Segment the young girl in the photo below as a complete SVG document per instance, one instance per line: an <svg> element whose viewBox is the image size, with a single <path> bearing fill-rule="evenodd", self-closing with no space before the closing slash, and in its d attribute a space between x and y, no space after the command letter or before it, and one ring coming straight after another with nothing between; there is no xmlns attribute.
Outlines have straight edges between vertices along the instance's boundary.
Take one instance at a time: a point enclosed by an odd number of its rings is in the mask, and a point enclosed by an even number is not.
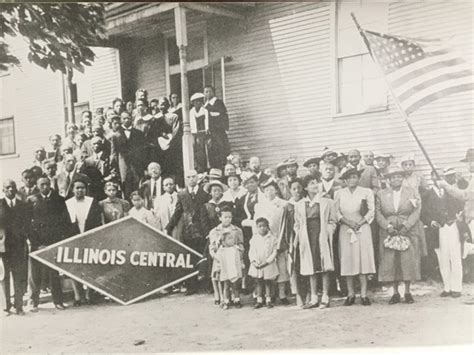
<svg viewBox="0 0 474 355"><path fill-rule="evenodd" d="M127 216L130 208L129 202L121 199L117 197L118 189L116 184L112 182L106 182L104 189L107 198L99 202L102 211L103 223L106 224L113 221Z"/></svg>
<svg viewBox="0 0 474 355"><path fill-rule="evenodd" d="M242 276L243 262L243 235L241 229L231 224L232 220L232 210L229 206L224 206L219 213L221 223L210 232L209 237L209 248L210 254L213 259L212 272L212 278L216 305L222 296L223 300L222 307L225 310L229 308L230 298L230 292L231 288L234 296L233 304L237 308L241 308L240 297L237 285ZM218 283L219 281L223 283L223 292L221 293Z"/></svg>
<svg viewBox="0 0 474 355"><path fill-rule="evenodd" d="M129 215L154 227L157 227L156 218L152 211L148 210L144 207L144 200L142 195L137 191L135 191L130 194L130 199L133 205L129 212Z"/></svg>
<svg viewBox="0 0 474 355"><path fill-rule="evenodd" d="M277 196L279 189L275 179L271 178L261 184L265 197L263 201L259 201L255 207L255 218L264 217L269 221L269 228L278 241L278 252L276 260L279 274L277 279L279 300L281 305L290 305L286 295L286 287L290 277L288 270L288 244L291 231L289 227L289 221L287 207L288 203Z"/></svg>
<svg viewBox="0 0 474 355"><path fill-rule="evenodd" d="M223 193L222 201L231 202L231 203L235 203L237 199L238 199L245 195L247 191L241 184L241 178L239 175L235 174L231 174L231 175L226 176L227 181L227 185L229 189Z"/></svg>
<svg viewBox="0 0 474 355"><path fill-rule="evenodd" d="M269 221L265 218L261 217L256 220L257 232L250 241L249 259L251 263L249 270L249 276L255 278L257 283L257 301L254 308L261 308L263 305L263 288L265 288L266 304L268 308L272 308L273 306L271 299L271 288L273 281L279 276L276 260L278 244L277 240L270 231L269 226Z"/></svg>

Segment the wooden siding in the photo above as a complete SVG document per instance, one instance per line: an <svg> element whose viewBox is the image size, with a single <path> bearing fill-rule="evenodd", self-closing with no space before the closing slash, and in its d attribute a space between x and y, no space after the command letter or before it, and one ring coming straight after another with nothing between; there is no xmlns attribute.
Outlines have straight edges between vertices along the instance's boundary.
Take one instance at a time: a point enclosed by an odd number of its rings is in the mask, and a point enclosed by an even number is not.
<svg viewBox="0 0 474 355"><path fill-rule="evenodd" d="M12 81L13 87L9 89L14 92L13 108L14 114L16 149L16 155L9 157L0 157L0 182L6 178L14 178L21 187L20 179L22 170L31 167L34 159L34 150L36 146L41 145L48 149L48 139L51 134L57 133L62 134L64 130L64 107L62 77L60 73L55 73L30 64L26 58L26 49L21 43L15 49L15 53L21 58L21 67L12 70Z"/></svg>
<svg viewBox="0 0 474 355"><path fill-rule="evenodd" d="M252 155L260 155L265 166L274 166L278 161L291 155L296 156L301 161L310 156L319 154L325 145L343 153L352 148L392 153L397 159L409 152L415 152L419 167L425 173L429 172L428 166L414 140L390 99L388 109L383 111L346 116L334 117L331 113L331 102L334 98L335 79L331 73L332 52L331 31L335 29L331 23L336 8L330 3L259 3L244 23L218 20L209 21L209 31L210 61L223 55L232 56L233 60L226 68L227 104L231 118L230 138L233 150L241 152L247 158ZM468 147L472 146L473 121L472 116L472 91L451 96L428 105L412 115L412 122L435 163L440 168L450 166L465 169L459 161ZM468 2L392 2L388 9L389 32L406 36L445 37L456 36L452 44L459 49L468 60L472 60L472 4Z"/></svg>

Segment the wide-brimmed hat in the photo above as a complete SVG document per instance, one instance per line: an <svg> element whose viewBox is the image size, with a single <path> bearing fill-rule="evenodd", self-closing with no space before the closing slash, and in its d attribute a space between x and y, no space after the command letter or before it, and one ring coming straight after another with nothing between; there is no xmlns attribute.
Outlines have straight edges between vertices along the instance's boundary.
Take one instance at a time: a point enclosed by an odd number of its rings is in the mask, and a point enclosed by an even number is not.
<svg viewBox="0 0 474 355"><path fill-rule="evenodd" d="M335 155L333 154L337 155L337 151L336 153L335 151L330 149L327 147L326 146L323 150L322 154L321 155L321 159L324 159L326 156L331 155Z"/></svg>
<svg viewBox="0 0 474 355"><path fill-rule="evenodd" d="M474 161L474 150L473 148L469 148L466 152L466 155L464 159L460 160L462 162L467 162Z"/></svg>
<svg viewBox="0 0 474 355"><path fill-rule="evenodd" d="M222 181L217 180L213 180L211 181L210 181L204 185L204 191L208 193L210 193L211 187L214 186L220 186L224 192L225 191L228 189L228 188L229 187L221 182Z"/></svg>
<svg viewBox="0 0 474 355"><path fill-rule="evenodd" d="M400 164L403 164L404 162L413 161L414 165L415 163L415 155L414 153L410 153L408 154L407 154L403 156L402 157L400 161Z"/></svg>
<svg viewBox="0 0 474 355"><path fill-rule="evenodd" d="M340 179L346 180L347 179L354 174L359 176L359 178L364 170L365 169L362 169L358 170L358 169L354 167L355 168L350 168L345 170L340 176Z"/></svg>
<svg viewBox="0 0 474 355"><path fill-rule="evenodd" d="M250 171L243 171L240 176L242 180L242 184L245 185L248 181L252 179L258 182L259 179L258 178L256 174Z"/></svg>
<svg viewBox="0 0 474 355"><path fill-rule="evenodd" d="M222 170L220 169L215 168L211 168L208 173L207 176L210 180L217 179L222 179L223 175Z"/></svg>
<svg viewBox="0 0 474 355"><path fill-rule="evenodd" d="M315 164L319 164L322 159L320 158L322 157L314 157L307 159L303 164L304 167L308 168L309 165L315 163Z"/></svg>
<svg viewBox="0 0 474 355"><path fill-rule="evenodd" d="M287 167L292 165L296 165L297 167L299 166L296 158L295 157L292 157L288 158L285 162L285 163Z"/></svg>
<svg viewBox="0 0 474 355"><path fill-rule="evenodd" d="M264 181L260 184L261 188L264 189L269 186L274 186L278 191L279 187L277 181L272 177Z"/></svg>
<svg viewBox="0 0 474 355"><path fill-rule="evenodd" d="M402 168L398 166L391 166L388 168L388 172L384 174L385 176L389 178L395 175L399 175L404 176L406 175L406 171Z"/></svg>
<svg viewBox="0 0 474 355"><path fill-rule="evenodd" d="M380 159L391 159L394 157L390 154L381 153L377 154L374 157L375 160Z"/></svg>
<svg viewBox="0 0 474 355"><path fill-rule="evenodd" d="M195 100L202 99L206 98L205 97L205 95L201 93L196 93L192 95L190 99L191 102Z"/></svg>
<svg viewBox="0 0 474 355"><path fill-rule="evenodd" d="M334 165L337 165L338 164L340 160L345 159L347 159L347 155L343 154L345 153L342 153L338 154L336 158L332 161L330 162Z"/></svg>
<svg viewBox="0 0 474 355"><path fill-rule="evenodd" d="M443 175L446 176L456 174L456 170L454 168L450 167L449 168L445 168L443 171Z"/></svg>
<svg viewBox="0 0 474 355"><path fill-rule="evenodd" d="M287 167L287 165L286 161L285 161L278 163L276 167L276 170L277 176L281 170Z"/></svg>

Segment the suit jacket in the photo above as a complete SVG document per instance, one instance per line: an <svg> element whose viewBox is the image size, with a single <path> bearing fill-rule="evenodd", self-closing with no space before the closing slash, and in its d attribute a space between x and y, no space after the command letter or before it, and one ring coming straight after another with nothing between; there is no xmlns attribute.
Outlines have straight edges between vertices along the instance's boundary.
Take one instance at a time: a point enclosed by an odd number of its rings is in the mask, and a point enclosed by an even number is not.
<svg viewBox="0 0 474 355"><path fill-rule="evenodd" d="M140 187L140 193L141 191L143 198L144 196L144 207L147 209L153 209L154 207L154 203L153 199L151 195L151 183L152 179L151 179L142 183ZM161 194L159 195L163 195L164 191L163 184L163 178L161 177L160 176L161 180L160 184L161 186Z"/></svg>
<svg viewBox="0 0 474 355"><path fill-rule="evenodd" d="M187 188L179 193L178 194L178 201L174 212L169 223L165 228L170 236L172 231L178 224L181 217L183 217L183 240L188 241L189 239L200 238L204 237L200 221L200 211L204 204L209 201L210 197L201 187L199 187L195 196L193 197Z"/></svg>
<svg viewBox="0 0 474 355"><path fill-rule="evenodd" d="M359 182L359 186L368 188L373 190L377 190L380 188L380 184L376 168L373 166L363 166L362 168L364 169L362 173L361 174Z"/></svg>
<svg viewBox="0 0 474 355"><path fill-rule="evenodd" d="M73 189L72 191L73 182L79 179L87 181L86 182L88 186L90 184L90 180L87 175L80 173L76 170L75 170L69 182L68 181L68 174L65 172L60 173L57 177L58 191L59 195L66 199L71 198L73 195Z"/></svg>
<svg viewBox="0 0 474 355"><path fill-rule="evenodd" d="M266 198L261 190L257 190L257 195L255 201L249 201L250 194L248 192L244 195L236 200L235 205L236 216L235 217L235 224L238 226L242 226L244 234L248 237L249 229L245 228L250 226L243 226L242 225L242 221L247 219L252 220L254 219L255 211L255 205L259 202Z"/></svg>
<svg viewBox="0 0 474 355"><path fill-rule="evenodd" d="M49 198L45 198L39 193L29 197L27 202L29 213L29 218L31 218L31 231L29 235L32 250L37 250L39 246L43 245L47 246L60 241L70 236L70 220L64 198L52 189Z"/></svg>
<svg viewBox="0 0 474 355"><path fill-rule="evenodd" d="M112 135L110 139L111 145L111 152L110 159L112 166L119 173L122 184L128 179L137 179L141 175L145 168L145 163L143 155L144 147L144 133L134 128L131 127L129 139L122 129Z"/></svg>
<svg viewBox="0 0 474 355"><path fill-rule="evenodd" d="M81 148L81 151L86 153L88 157L92 156L94 152L92 148L91 139L85 140ZM103 139L102 137L103 142L102 149L104 153L108 156L110 155L111 151L111 142L104 137Z"/></svg>
<svg viewBox="0 0 474 355"><path fill-rule="evenodd" d="M0 234L4 233L5 256L17 259L24 258L26 263L25 253L26 249L26 240L28 236L28 212L26 203L16 197L14 207L12 208L8 205L6 199L2 198L0 201Z"/></svg>
<svg viewBox="0 0 474 355"><path fill-rule="evenodd" d="M109 156L103 152L99 160L97 162L93 155L85 159L80 169L80 173L87 175L90 180L90 186L89 190L91 195L99 201L105 198L104 187L105 182L110 180L112 171Z"/></svg>
<svg viewBox="0 0 474 355"><path fill-rule="evenodd" d="M229 131L229 119L226 106L223 101L215 97L207 102L204 107L209 111L209 129L211 132L216 131Z"/></svg>
<svg viewBox="0 0 474 355"><path fill-rule="evenodd" d="M102 211L97 200L89 197L91 199L85 222L84 232L93 229L102 225ZM71 235L76 235L81 233L79 227L77 220L75 216L75 212L74 197L67 200L66 204L68 211L71 224L70 229Z"/></svg>

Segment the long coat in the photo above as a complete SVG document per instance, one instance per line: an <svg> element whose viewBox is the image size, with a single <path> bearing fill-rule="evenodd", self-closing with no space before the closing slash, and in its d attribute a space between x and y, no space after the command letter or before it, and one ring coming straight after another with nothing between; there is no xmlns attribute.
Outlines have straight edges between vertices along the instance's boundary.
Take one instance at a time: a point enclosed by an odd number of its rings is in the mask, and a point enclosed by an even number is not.
<svg viewBox="0 0 474 355"><path fill-rule="evenodd" d="M320 231L319 244L321 255L321 261L323 272L334 270L333 239L334 234L337 224L337 218L335 206L332 200L325 198L319 199L320 209ZM306 202L303 198L295 205L294 222L294 226L295 236L292 247L293 251L299 249L300 257L300 275L314 275L313 256L311 250L307 228L306 217Z"/></svg>
<svg viewBox="0 0 474 355"><path fill-rule="evenodd" d="M57 192L51 190L51 194L48 199L44 197L39 193L28 198L28 206L31 219L31 231L30 235L31 251L37 250L39 246L47 246L60 241L70 236L70 220L64 198L60 196Z"/></svg>
<svg viewBox="0 0 474 355"><path fill-rule="evenodd" d="M421 201L418 192L411 188L402 185L398 209L396 211L393 202L393 190L389 188L379 191L376 197L376 218L377 222L380 227L379 232L380 244L379 248L380 256L378 277L381 282L404 281L414 281L420 279L420 260L419 239L418 230L416 226L420 219ZM397 251L383 247L383 241L388 235L386 230L389 224L393 225L397 231L403 226L408 230L408 235L410 242L410 247L405 251Z"/></svg>

